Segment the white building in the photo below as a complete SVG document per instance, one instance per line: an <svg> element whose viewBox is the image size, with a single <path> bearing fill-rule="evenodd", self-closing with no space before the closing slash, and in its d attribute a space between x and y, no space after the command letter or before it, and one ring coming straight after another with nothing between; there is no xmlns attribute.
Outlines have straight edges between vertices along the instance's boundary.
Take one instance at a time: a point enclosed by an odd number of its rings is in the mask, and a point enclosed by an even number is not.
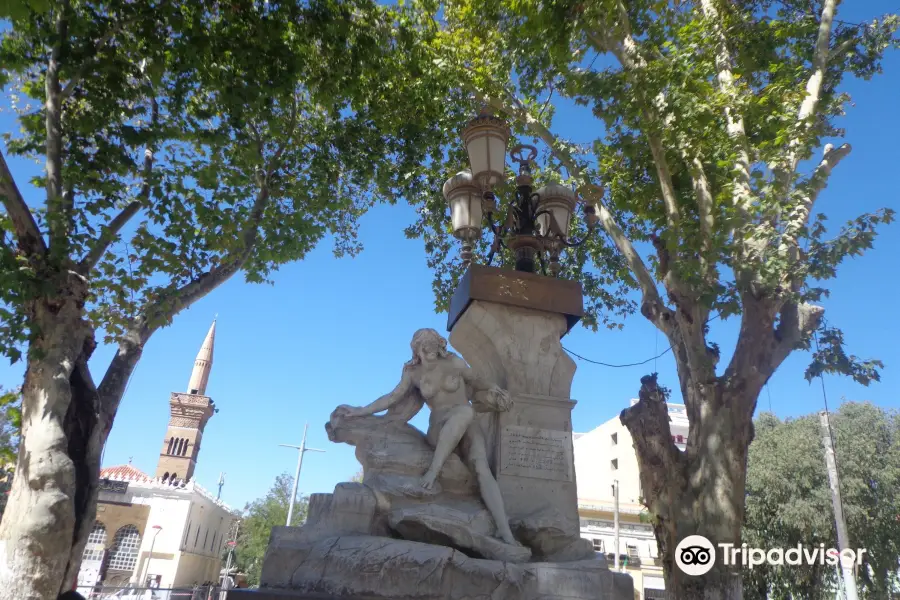
<svg viewBox="0 0 900 600"><path fill-rule="evenodd" d="M592 540L596 551L606 554L612 568L616 552L620 557L620 563L634 579L636 598L645 599L663 598L663 576L655 538L644 507L641 503L641 489L637 459L630 433L621 423L618 415L589 432L574 434L574 456L582 537ZM669 404L670 426L675 445L684 451L688 433L688 422L684 405ZM616 482L619 488L619 548L615 549L614 520Z"/></svg>
<svg viewBox="0 0 900 600"><path fill-rule="evenodd" d="M106 586L123 586L130 583L165 588L189 586L218 579L224 545L230 538L237 514L194 481L173 485L150 477L130 465L105 468L101 471L103 489L100 493L97 518L86 548L79 577L79 586L92 586L101 581Z"/></svg>
<svg viewBox="0 0 900 600"><path fill-rule="evenodd" d="M169 399L170 419L162 445L155 476L151 477L130 465L102 468L96 521L84 552L78 583L78 587L121 586L132 584L164 588L183 587L216 581L219 576L224 545L230 540L238 514L195 482L193 477L206 424L218 410L212 400L204 395L212 365L216 322L213 322L194 365L187 393L173 393Z"/></svg>

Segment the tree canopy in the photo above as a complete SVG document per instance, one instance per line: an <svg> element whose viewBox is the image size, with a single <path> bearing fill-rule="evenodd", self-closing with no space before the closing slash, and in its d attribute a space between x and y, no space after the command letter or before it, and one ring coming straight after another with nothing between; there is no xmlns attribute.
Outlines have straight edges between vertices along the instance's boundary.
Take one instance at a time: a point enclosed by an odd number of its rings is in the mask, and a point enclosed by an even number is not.
<svg viewBox="0 0 900 600"><path fill-rule="evenodd" d="M104 331L109 342L163 325L212 284L242 269L249 281L262 282L281 264L301 258L324 237L332 238L336 255L358 253L357 218L374 202L409 194L409 182L434 150L449 111L432 111L435 81L422 75L400 86L399 82L420 69L421 54L394 14L372 2L315 1L304 5L248 1L204 6L118 2L60 4L59 10L17 12L0 45L3 83L22 126L21 134L3 133L8 153L47 161L49 173L30 183L47 189L48 200L30 216L4 160L2 177L8 208L0 217L3 234L0 255L4 328L0 329L0 350L15 360L34 325L27 320L26 303L46 289L49 272L28 252L49 243L49 261L66 262L90 283L90 321ZM47 85L59 87L59 96L48 103ZM48 117L57 136L48 147ZM17 252L10 234L25 234ZM47 70L57 52L55 70Z"/></svg>
<svg viewBox="0 0 900 600"><path fill-rule="evenodd" d="M832 172L851 150L839 121L852 100L841 88L848 77L868 79L880 73L882 53L897 46L897 16L888 15L857 24L834 19L835 2L792 3L762 0L734 3L605 0L591 3L493 0L486 2L414 2L436 65L463 88L511 122L516 142L537 142L540 148L538 182L559 179L575 186L584 202L597 204L602 231L583 247L568 253L561 276L582 281L587 299L585 325L619 327L623 316L637 309L665 328L663 306L676 306L697 322L693 344L718 356L717 348L704 337L710 314L725 318L746 312L754 300L765 300L766 321L788 339L778 356L789 351L819 325L821 346L809 373L842 372L864 383L876 377L878 364L845 353L840 331L825 324L815 303L828 295L827 287L843 261L872 247L878 225L893 221L894 211L887 207L833 228L813 206ZM419 221L408 233L424 237L434 269L438 306L445 307L462 271L436 184ZM597 131L596 139L568 140L552 132L557 105L583 107L585 136ZM450 155L445 175L466 165L462 152ZM573 233L584 234L585 222L575 217Z"/></svg>
<svg viewBox="0 0 900 600"><path fill-rule="evenodd" d="M832 500L825 464L819 415L783 420L765 412L756 421L756 438L750 447L747 482L746 520L744 526L744 541L751 547L769 548L816 547L823 542L826 548L837 547ZM866 548L865 562L858 572L858 583L864 598L887 598L898 583L897 566L900 559L900 414L866 403L845 402L831 418L844 514L852 548ZM745 597L749 599L830 599L834 597L836 581L835 567L826 565L777 566L763 565L743 572Z"/></svg>
<svg viewBox="0 0 900 600"><path fill-rule="evenodd" d="M439 160L444 133L459 113L435 73L408 17L372 0L316 0L300 3L241 0L225 3L197 3L65 0L58 2L16 2L0 4L0 16L10 22L0 33L0 84L21 131L3 133L0 176L0 353L16 362L27 347L18 471L41 479L15 478L0 533L16 563L0 573L1 584L27 598L44 598L71 588L94 516L100 458L128 380L153 332L238 272L251 282L265 282L282 264L301 259L322 240L330 237L337 255L358 253L357 222L372 203L416 196L424 163ZM116 353L97 384L88 362L99 340L117 345ZM44 174L29 182L18 179L5 159L8 154L44 163ZM22 193L29 184L44 190L42 201Z"/></svg>
<svg viewBox="0 0 900 600"><path fill-rule="evenodd" d="M835 18L840 0L776 1L543 0L417 0L412 3L425 44L445 76L510 122L517 142L535 140L541 151L537 184L559 179L592 206L602 232L563 257L561 276L581 281L586 295L586 326L620 326L622 317L637 310L665 335L673 355L691 429L684 453L672 441L662 392L654 375L642 378L638 401L619 417L634 438L644 496L653 520L668 591L674 598L741 599L740 573L718 564L703 578L689 578L675 568L674 549L685 536L699 533L715 543L740 543L748 448L754 436L752 419L761 389L792 351L811 348L814 335L819 337L806 377L825 372L848 375L863 385L879 379L880 360L859 358L845 349L842 331L826 320L821 302L844 260L871 249L880 226L893 221L895 211L886 207L832 228L815 202L851 150L840 121L850 101L845 84L848 78L868 79L880 72L883 53L898 46L898 16L886 14L858 24ZM438 305L444 309L463 269L448 227L445 204L436 181L410 234L425 239ZM569 140L554 132L555 108L574 105L584 112L583 139ZM739 317L739 331L729 352L710 336L711 319ZM460 142L448 155L444 178L466 167ZM576 215L570 233L584 235L587 223ZM509 187L497 189L500 200L511 198Z"/></svg>

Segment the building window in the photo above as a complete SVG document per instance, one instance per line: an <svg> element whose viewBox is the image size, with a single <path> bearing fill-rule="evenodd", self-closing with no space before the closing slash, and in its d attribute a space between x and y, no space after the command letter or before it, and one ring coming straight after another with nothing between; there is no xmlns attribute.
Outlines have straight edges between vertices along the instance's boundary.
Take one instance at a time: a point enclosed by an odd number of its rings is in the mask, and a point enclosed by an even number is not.
<svg viewBox="0 0 900 600"><path fill-rule="evenodd" d="M602 552L604 551L604 547L603 542L601 539L592 539L592 543L594 551L603 553Z"/></svg>
<svg viewBox="0 0 900 600"><path fill-rule="evenodd" d="M202 547L205 549L207 547L208 537L208 527L205 533L203 545Z"/></svg>
<svg viewBox="0 0 900 600"><path fill-rule="evenodd" d="M611 469L614 470L618 470L618 459L612 459L611 462Z"/></svg>
<svg viewBox="0 0 900 600"><path fill-rule="evenodd" d="M137 561L141 537L136 525L125 525L116 532L110 558L109 569L113 570L128 571L133 571Z"/></svg>
<svg viewBox="0 0 900 600"><path fill-rule="evenodd" d="M199 532L200 528L198 523L198 527L196 533L194 542L193 547L196 548L198 543L199 537Z"/></svg>
<svg viewBox="0 0 900 600"><path fill-rule="evenodd" d="M611 445L617 445L617 433L612 433L611 436Z"/></svg>
<svg viewBox="0 0 900 600"><path fill-rule="evenodd" d="M89 534L83 555L83 561L101 561L103 557L108 535L105 527L100 521L95 521L93 528Z"/></svg>
<svg viewBox="0 0 900 600"><path fill-rule="evenodd" d="M198 389L191 389L190 392L190 394L195 395L197 395L199 391Z"/></svg>
<svg viewBox="0 0 900 600"><path fill-rule="evenodd" d="M210 544L209 549L211 552L213 551L215 547L215 543L217 535L217 532L214 532L214 534L213 539L212 539Z"/></svg>
<svg viewBox="0 0 900 600"><path fill-rule="evenodd" d="M167 454L171 455L173 450L173 447L175 442L175 438L170 438L168 445L168 447Z"/></svg>
<svg viewBox="0 0 900 600"><path fill-rule="evenodd" d="M616 496L616 487L614 483L612 486L611 484L611 495L614 499Z"/></svg>
<svg viewBox="0 0 900 600"><path fill-rule="evenodd" d="M191 522L189 520L188 522L184 538L182 544L183 547L186 547L187 542L189 535L191 526Z"/></svg>

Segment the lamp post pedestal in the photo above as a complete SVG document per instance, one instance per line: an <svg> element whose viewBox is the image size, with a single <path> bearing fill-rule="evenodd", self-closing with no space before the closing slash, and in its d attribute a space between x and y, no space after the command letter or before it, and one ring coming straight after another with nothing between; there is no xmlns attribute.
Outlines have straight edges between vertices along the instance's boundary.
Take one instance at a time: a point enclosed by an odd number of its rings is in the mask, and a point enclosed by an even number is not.
<svg viewBox="0 0 900 600"><path fill-rule="evenodd" d="M448 324L450 342L482 379L509 391L514 404L508 412L479 415L488 443L489 460L499 483L513 532L536 551L535 559L565 561L594 557L590 541L580 538L573 450L571 411L577 402L570 399L571 385L576 367L561 345L561 339L583 314L582 289L578 283L505 269L473 265L464 277L451 302Z"/></svg>

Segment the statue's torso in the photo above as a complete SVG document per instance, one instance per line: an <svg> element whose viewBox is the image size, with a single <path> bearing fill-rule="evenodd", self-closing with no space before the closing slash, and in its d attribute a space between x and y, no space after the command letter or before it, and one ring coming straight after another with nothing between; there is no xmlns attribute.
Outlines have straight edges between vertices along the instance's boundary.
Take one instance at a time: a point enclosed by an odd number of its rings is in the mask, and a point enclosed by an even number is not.
<svg viewBox="0 0 900 600"><path fill-rule="evenodd" d="M416 369L414 381L426 403L433 412L439 412L463 404L468 404L469 400L466 395L466 388L460 368L449 357L429 364L421 364Z"/></svg>

